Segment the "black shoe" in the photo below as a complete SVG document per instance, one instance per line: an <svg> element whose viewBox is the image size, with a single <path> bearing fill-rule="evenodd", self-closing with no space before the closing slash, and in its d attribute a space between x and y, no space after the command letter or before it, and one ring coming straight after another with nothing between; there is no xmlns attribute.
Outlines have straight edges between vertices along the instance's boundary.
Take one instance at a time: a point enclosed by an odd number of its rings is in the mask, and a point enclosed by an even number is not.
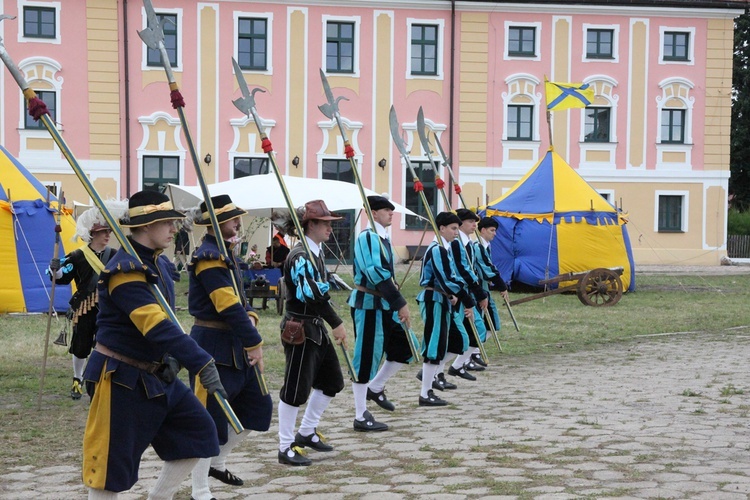
<svg viewBox="0 0 750 500"><path fill-rule="evenodd" d="M81 399L83 392L82 384L80 379L75 377L70 391L70 395L73 400L77 400Z"/></svg>
<svg viewBox="0 0 750 500"><path fill-rule="evenodd" d="M481 365L476 363L472 360L471 360L463 366L468 371L475 371L480 372L485 370L485 367L481 366Z"/></svg>
<svg viewBox="0 0 750 500"><path fill-rule="evenodd" d="M450 368L449 366L448 374L452 375L453 376L457 376L467 380L473 381L477 380L475 379L477 378L467 372L464 368L458 369L458 370L451 366Z"/></svg>
<svg viewBox="0 0 750 500"><path fill-rule="evenodd" d="M326 438L315 429L313 434L307 436L303 436L298 432L296 435L294 444L302 448L307 447L320 452L329 452L333 450L332 446L326 443ZM318 440L314 440L316 436Z"/></svg>
<svg viewBox="0 0 750 500"><path fill-rule="evenodd" d="M432 388L437 390L444 391L445 389L445 379L440 380L441 379L434 379L432 383Z"/></svg>
<svg viewBox="0 0 750 500"><path fill-rule="evenodd" d="M417 374L416 377L419 381L422 381L422 375L423 371L424 370L420 369Z"/></svg>
<svg viewBox="0 0 750 500"><path fill-rule="evenodd" d="M375 402L379 406L384 409L391 412L395 410L395 405L385 397L384 391L377 392L371 391L368 387L367 392L367 400L371 400Z"/></svg>
<svg viewBox="0 0 750 500"><path fill-rule="evenodd" d="M304 455L301 449L294 445L285 450L278 452L278 459L279 463L294 466L308 466L312 464L311 460Z"/></svg>
<svg viewBox="0 0 750 500"><path fill-rule="evenodd" d="M240 486L244 484L244 481L227 470L221 471L215 468L211 467L209 469L209 476L214 478L226 484L236 486Z"/></svg>
<svg viewBox="0 0 750 500"><path fill-rule="evenodd" d="M383 423L377 422L369 411L365 411L363 415L364 419L365 420L361 421L354 419L353 423L353 427L355 431L366 432L380 432L388 430L388 425Z"/></svg>
<svg viewBox="0 0 750 500"><path fill-rule="evenodd" d="M481 354L477 353L473 353L471 357L471 360L476 364L483 367L487 367L488 365L487 363L482 360Z"/></svg>
<svg viewBox="0 0 750 500"><path fill-rule="evenodd" d="M419 398L419 406L447 406L448 402L436 396L432 390L429 390L427 399L421 396Z"/></svg>
<svg viewBox="0 0 750 500"><path fill-rule="evenodd" d="M218 500L214 497L212 497L211 500ZM194 500L194 499L191 495L190 500Z"/></svg>
<svg viewBox="0 0 750 500"><path fill-rule="evenodd" d="M457 385L450 382L445 379L445 375L442 372L437 375L437 377L436 381L446 390L452 390L457 389Z"/></svg>

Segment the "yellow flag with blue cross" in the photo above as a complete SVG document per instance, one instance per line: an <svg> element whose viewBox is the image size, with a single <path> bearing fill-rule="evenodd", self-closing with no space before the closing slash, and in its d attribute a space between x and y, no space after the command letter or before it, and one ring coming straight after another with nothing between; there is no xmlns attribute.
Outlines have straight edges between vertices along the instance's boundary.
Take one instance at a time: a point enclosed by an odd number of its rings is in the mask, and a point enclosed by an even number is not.
<svg viewBox="0 0 750 500"><path fill-rule="evenodd" d="M562 83L545 81L545 85L547 104L547 110L552 111L563 110L573 108L584 108L592 104L595 95L594 91L594 87L589 84L577 83Z"/></svg>

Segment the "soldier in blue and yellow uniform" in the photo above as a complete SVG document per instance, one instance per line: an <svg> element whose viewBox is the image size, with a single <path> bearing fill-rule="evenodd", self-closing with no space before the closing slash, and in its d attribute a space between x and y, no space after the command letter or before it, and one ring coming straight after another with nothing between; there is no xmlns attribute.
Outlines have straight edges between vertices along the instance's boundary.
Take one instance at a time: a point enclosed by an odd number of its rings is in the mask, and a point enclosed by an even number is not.
<svg viewBox="0 0 750 500"><path fill-rule="evenodd" d="M128 215L120 223L131 230L130 240L141 262L121 248L108 263L100 277L97 343L85 370L84 379L88 393L92 398L83 442L83 482L89 489L89 499L115 499L118 492L130 489L137 482L140 459L149 444L165 462L159 478L149 494L149 499L170 499L200 458L215 456L219 451L216 429L208 412L177 375L180 365L199 377L208 392L226 395L212 357L174 323L160 306L149 284L155 285L174 308L174 285L170 277L169 261L160 254L171 245L176 229L175 222L185 216L174 210L167 196L154 191L141 191L130 197Z"/></svg>
<svg viewBox="0 0 750 500"><path fill-rule="evenodd" d="M492 321L492 325L496 331L500 331L501 325L497 307L490 293L489 283L493 284L493 289L499 292L504 299L508 299L508 288L492 261L490 243L495 238L497 229L499 225L497 221L491 217L483 217L476 226L479 232L479 240L472 242L474 269L488 297L488 306L489 316ZM486 366L479 353L477 346L472 353L471 362L480 366ZM484 318L486 328L489 329L488 318Z"/></svg>
<svg viewBox="0 0 750 500"><path fill-rule="evenodd" d="M367 197L373 218L375 232L368 230L362 232L356 240L354 250L354 287L349 300L354 326L355 339L353 363L358 381L352 384L355 406L354 431L384 431L388 429L388 425L376 421L366 407L366 400L372 400L385 410L394 411L395 407L386 397L384 391L386 382L413 357L401 322L409 326L410 316L407 303L394 282L394 254L386 229L392 222L394 206L386 197L373 195ZM386 362L380 367L384 352L386 356Z"/></svg>
<svg viewBox="0 0 750 500"><path fill-rule="evenodd" d="M420 284L424 289L417 297L424 323L422 383L419 401L419 406L445 406L447 402L435 395L432 389L440 365L443 361L447 352L449 328L453 316L452 308L460 301L463 307L463 313L469 320L473 320L474 300L462 281L456 275L452 255L450 251L452 241L457 238L461 220L453 212L440 212L435 219L443 246L439 245L436 238L426 249L422 264Z"/></svg>
<svg viewBox="0 0 750 500"><path fill-rule="evenodd" d="M272 413L272 401L270 395L261 393L254 366L263 369L262 339L257 330L258 315L249 305L244 293L239 267L229 242L236 237L241 226L241 216L247 213L236 206L227 194L211 198L228 256L220 255L216 236L211 225L205 202L200 205L200 212L193 223L208 227L201 245L196 249L188 266L190 281L188 297L189 312L196 319L190 336L215 359L222 383L228 394L227 399L245 430L238 435L230 427L225 415L214 398L208 398L204 388L191 379L196 395L205 404L215 423L220 443L220 454L212 459L201 460L192 473L192 497L196 500L208 500L212 498L208 483L209 475L227 484L242 485L243 481L226 469L225 460L233 448L246 438L251 430L268 431Z"/></svg>
<svg viewBox="0 0 750 500"><path fill-rule="evenodd" d="M283 275L286 288L286 316L282 323L282 330L289 318L303 321L305 338L301 344L293 345L283 342L286 361L284 383L281 389L278 407L279 429L279 444L278 459L279 463L295 466L308 466L312 461L303 454L301 448L307 447L317 451L326 452L333 449L317 430L321 417L333 397L343 389L344 382L339 361L333 343L342 343L346 349L346 333L343 321L334 310L330 301L328 277L321 245L328 240L332 231L331 221L342 219L330 212L322 200L313 200L305 204L304 213L299 216L306 241L312 255L307 254L301 242L292 249L284 265ZM298 432L294 434L299 405L307 404ZM329 323L334 342L329 336L323 322Z"/></svg>

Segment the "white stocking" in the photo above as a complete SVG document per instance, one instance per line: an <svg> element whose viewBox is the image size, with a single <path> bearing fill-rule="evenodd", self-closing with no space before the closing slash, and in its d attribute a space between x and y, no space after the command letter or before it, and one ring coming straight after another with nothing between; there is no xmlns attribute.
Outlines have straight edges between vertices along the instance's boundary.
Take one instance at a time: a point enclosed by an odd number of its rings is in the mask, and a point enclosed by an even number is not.
<svg viewBox="0 0 750 500"><path fill-rule="evenodd" d="M308 436L314 433L316 428L317 428L321 418L332 398L333 397L326 396L322 391L315 389L313 391L302 419L299 431L303 436Z"/></svg>
<svg viewBox="0 0 750 500"><path fill-rule="evenodd" d="M375 376L370 382L368 386L370 390L376 393L379 393L383 391L388 380L400 370L406 364L392 361L385 361L385 362Z"/></svg>
<svg viewBox="0 0 750 500"><path fill-rule="evenodd" d="M355 383L351 383L354 396L355 412L355 419L360 421L364 420L363 415L367 408L366 409L367 384Z"/></svg>
<svg viewBox="0 0 750 500"><path fill-rule="evenodd" d="M235 433L232 427L228 425L228 435L227 442L220 446L220 451L218 456L212 458L211 461L210 466L220 471L226 470L226 459L233 449L248 437L250 433L250 430L245 430L239 434Z"/></svg>
<svg viewBox="0 0 750 500"><path fill-rule="evenodd" d="M162 470L158 479L148 496L148 500L172 500L173 496L179 488L182 482L188 475L198 462L199 458L190 458L181 460L165 461Z"/></svg>
<svg viewBox="0 0 750 500"><path fill-rule="evenodd" d="M105 490L102 490L90 488L89 487L88 500L114 500L118 497L118 493Z"/></svg>
<svg viewBox="0 0 750 500"><path fill-rule="evenodd" d="M294 431L299 408L280 401L278 405L279 431L279 450L284 451L292 445L294 441Z"/></svg>
<svg viewBox="0 0 750 500"><path fill-rule="evenodd" d="M191 472L192 479L192 498L195 500L209 500L213 498L209 487L209 477L208 475L211 464L211 458L202 458L198 462Z"/></svg>

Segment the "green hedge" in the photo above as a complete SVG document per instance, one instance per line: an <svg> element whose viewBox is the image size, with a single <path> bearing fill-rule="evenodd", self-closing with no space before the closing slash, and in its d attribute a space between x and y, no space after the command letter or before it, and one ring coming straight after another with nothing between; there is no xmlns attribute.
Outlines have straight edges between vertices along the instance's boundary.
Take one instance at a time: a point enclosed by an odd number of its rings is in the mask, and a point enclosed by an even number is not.
<svg viewBox="0 0 750 500"><path fill-rule="evenodd" d="M728 213L728 235L750 235L750 212L740 212L736 210L730 210Z"/></svg>

